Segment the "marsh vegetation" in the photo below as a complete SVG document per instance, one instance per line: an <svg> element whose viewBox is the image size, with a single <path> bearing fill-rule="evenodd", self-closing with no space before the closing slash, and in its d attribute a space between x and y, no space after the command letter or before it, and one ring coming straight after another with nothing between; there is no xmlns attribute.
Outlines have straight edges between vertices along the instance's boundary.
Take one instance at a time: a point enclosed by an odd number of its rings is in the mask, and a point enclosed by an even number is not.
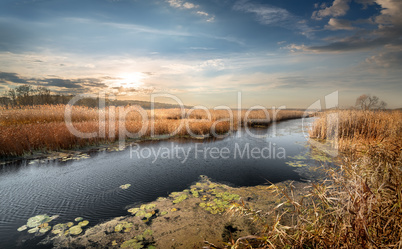
<svg viewBox="0 0 402 249"><path fill-rule="evenodd" d="M391 112L375 111L355 111L345 110L336 112L339 116L338 146L341 153L339 157L339 167L325 169L327 176L324 180L312 183L308 188L310 193L303 195L295 195L295 188L290 183L287 187L271 185L271 189L283 201L277 206L276 219L273 223L262 223L260 233L251 240L247 237L240 238L230 244L235 248L244 248L248 246L268 248L402 248L402 242L402 185L402 141L402 113L398 111ZM330 126L327 117L331 112L324 112L314 123L310 133L311 139L326 139L328 134L333 134L335 126ZM231 210L236 214L246 214L252 216L256 220L264 219L264 213L257 212L237 203ZM284 216L291 216L291 223L283 222ZM285 212L279 209L282 205L290 205Z"/></svg>
<svg viewBox="0 0 402 249"><path fill-rule="evenodd" d="M82 138L72 133L67 126L65 117L66 105L44 105L40 106L30 106L10 108L0 107L0 157L9 157L30 154L36 151L44 152L65 149L78 149L86 146L110 143L134 137L130 134L142 133L137 139L146 139L152 136L168 135L172 134L177 137L194 136L204 137L227 134L236 130L241 126L247 125L252 126L256 124L267 127L271 122L303 117L304 112L296 110L282 110L270 111L254 110L250 111L224 110L165 109L145 110L139 107L134 108L126 107L115 108L111 107L103 109L80 106L71 107L71 125L79 132L87 134L95 133L89 138Z"/></svg>

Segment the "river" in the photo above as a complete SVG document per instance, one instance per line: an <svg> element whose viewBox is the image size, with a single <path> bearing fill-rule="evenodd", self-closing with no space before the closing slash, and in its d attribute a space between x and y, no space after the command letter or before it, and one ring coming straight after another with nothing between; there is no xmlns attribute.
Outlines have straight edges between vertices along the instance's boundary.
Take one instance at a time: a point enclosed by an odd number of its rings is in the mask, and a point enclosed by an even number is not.
<svg viewBox="0 0 402 249"><path fill-rule="evenodd" d="M170 192L183 190L199 179L199 175L205 175L214 181L237 187L252 186L289 180L301 181L303 177L287 164L289 157L302 154L309 150L306 139L302 131L302 119L281 122L266 129L250 129L254 135L268 135L262 139L253 136L242 130L223 139L198 141L187 139L172 139L160 141L142 142L122 151L111 152L103 151L91 154L88 159L66 161L50 160L35 162L24 161L16 165L4 165L0 171L0 248L48 248L35 245L43 238L25 232L17 232L18 228L26 223L28 218L41 214L58 215L57 223L72 221L77 217L82 217L94 225L118 216L128 215L126 209L128 205L153 201L158 197L168 196ZM124 184L132 184L126 191L118 187ZM310 118L303 121L308 125L314 119Z"/></svg>

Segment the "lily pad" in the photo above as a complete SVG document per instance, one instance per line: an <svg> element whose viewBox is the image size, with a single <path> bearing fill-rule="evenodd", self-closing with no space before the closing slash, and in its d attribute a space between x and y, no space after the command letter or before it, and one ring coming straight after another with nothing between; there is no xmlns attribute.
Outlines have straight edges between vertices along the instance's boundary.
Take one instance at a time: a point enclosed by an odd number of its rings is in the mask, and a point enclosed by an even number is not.
<svg viewBox="0 0 402 249"><path fill-rule="evenodd" d="M33 228L29 230L28 229L28 233L35 233L39 231L39 228L37 227L35 227Z"/></svg>
<svg viewBox="0 0 402 249"><path fill-rule="evenodd" d="M123 189L127 189L132 185L130 184L124 184L126 185L121 185L120 188Z"/></svg>
<svg viewBox="0 0 402 249"><path fill-rule="evenodd" d="M73 226L69 229L69 233L73 235L77 235L81 233L82 231L82 230L81 226L75 225L77 226Z"/></svg>
<svg viewBox="0 0 402 249"><path fill-rule="evenodd" d="M26 230L28 227L27 225L24 225L20 227L16 230L19 232Z"/></svg>
<svg viewBox="0 0 402 249"><path fill-rule="evenodd" d="M75 224L73 222L70 222L66 223L67 227L71 227Z"/></svg>
<svg viewBox="0 0 402 249"><path fill-rule="evenodd" d="M147 210L154 209L156 206L156 204L149 204L145 206L146 211Z"/></svg>
<svg viewBox="0 0 402 249"><path fill-rule="evenodd" d="M89 222L88 220L85 220L78 223L78 225L82 227L86 226L90 223Z"/></svg>
<svg viewBox="0 0 402 249"><path fill-rule="evenodd" d="M44 234L51 230L51 226L48 226L40 228L39 232L43 234Z"/></svg>
<svg viewBox="0 0 402 249"><path fill-rule="evenodd" d="M67 224L61 223L56 225L53 228L52 233L55 234L60 234L64 231L66 230L67 226Z"/></svg>
<svg viewBox="0 0 402 249"><path fill-rule="evenodd" d="M139 210L135 215L135 216L140 217L141 217L145 216L146 212L143 210Z"/></svg>
<svg viewBox="0 0 402 249"><path fill-rule="evenodd" d="M140 209L138 208L133 208L126 210L131 213L133 215L137 213Z"/></svg>
<svg viewBox="0 0 402 249"><path fill-rule="evenodd" d="M38 226L44 223L52 221L51 220L51 218L49 216L45 215L39 215L32 217L28 219L27 224L27 225L29 228L33 228Z"/></svg>
<svg viewBox="0 0 402 249"><path fill-rule="evenodd" d="M184 195L181 195L175 198L176 199L172 202L175 204L179 203L185 200L185 198L186 200L188 196L186 194L182 194Z"/></svg>
<svg viewBox="0 0 402 249"><path fill-rule="evenodd" d="M121 246L121 248L126 248L139 249L143 248L143 246L141 242L137 242L139 241L136 239L130 239L132 240L125 241Z"/></svg>
<svg viewBox="0 0 402 249"><path fill-rule="evenodd" d="M172 192L172 193L168 195L171 197L175 197L181 194L178 192Z"/></svg>
<svg viewBox="0 0 402 249"><path fill-rule="evenodd" d="M54 215L50 217L51 221L56 219L60 216L58 215Z"/></svg>
<svg viewBox="0 0 402 249"><path fill-rule="evenodd" d="M117 232L121 232L123 230L124 226L123 224L119 224L115 226L114 231Z"/></svg>
<svg viewBox="0 0 402 249"><path fill-rule="evenodd" d="M83 220L83 218L82 217L78 217L74 219L76 220L74 221L79 222Z"/></svg>
<svg viewBox="0 0 402 249"><path fill-rule="evenodd" d="M150 218L151 218L153 214L151 213L146 213L145 216L145 218L149 219Z"/></svg>

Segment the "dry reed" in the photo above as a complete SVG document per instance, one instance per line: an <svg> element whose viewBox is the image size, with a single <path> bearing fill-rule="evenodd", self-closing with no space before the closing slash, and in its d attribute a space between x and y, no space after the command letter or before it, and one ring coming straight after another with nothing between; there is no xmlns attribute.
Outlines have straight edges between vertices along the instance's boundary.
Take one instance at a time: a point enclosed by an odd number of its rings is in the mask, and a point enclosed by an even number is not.
<svg viewBox="0 0 402 249"><path fill-rule="evenodd" d="M149 118L144 120L139 111L130 111L129 107L121 108L100 109L77 106L72 107L71 123L75 129L84 133L97 132L96 136L92 138L80 138L71 133L65 124L65 105L43 105L18 108L9 109L0 107L0 157L18 156L37 151L50 151L65 149L74 149L87 146L118 141L120 137L124 139L128 137L120 126L124 125L126 130L131 133L137 133L146 125L142 138L152 136L151 129L153 125L154 135L167 135L176 131L176 136L187 136L191 134L205 136L213 135L213 127L217 134L224 134L238 129L238 114L241 120L240 125L245 125L246 111L233 111L233 128L231 125L229 112L225 110L208 110L210 117L205 110L190 110L170 109L142 110L142 114ZM264 112L260 110L254 110L248 116L247 123L261 120L268 124L275 118L275 122L293 118L299 118L303 115L303 111L294 111L280 110L276 116L270 111L268 120ZM106 132L98 132L103 126ZM185 128L187 122L190 129Z"/></svg>

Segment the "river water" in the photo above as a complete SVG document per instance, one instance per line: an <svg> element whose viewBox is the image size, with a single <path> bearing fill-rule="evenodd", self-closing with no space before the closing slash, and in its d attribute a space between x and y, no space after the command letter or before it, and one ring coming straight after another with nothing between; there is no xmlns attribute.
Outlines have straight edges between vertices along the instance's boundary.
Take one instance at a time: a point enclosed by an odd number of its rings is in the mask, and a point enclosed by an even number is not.
<svg viewBox="0 0 402 249"><path fill-rule="evenodd" d="M127 208L135 204L153 201L158 197L166 197L170 192L183 190L199 179L199 175L207 175L211 180L234 186L252 186L289 180L301 181L302 177L291 167L286 164L290 156L302 154L309 150L306 139L302 131L302 120L288 120L266 129L252 129L253 136L243 130L224 139L199 141L178 139L138 143L122 151L94 153L87 159L62 162L57 160L37 162L23 162L18 165L5 165L0 170L0 248L48 248L36 245L44 236L40 237L25 232L17 232L18 228L26 223L28 218L41 214L58 215L57 223L72 221L78 216L90 221L91 226L118 216L128 215ZM118 187L124 184L132 184L126 191ZM313 119L305 119L303 124L308 125ZM258 138L253 135L267 135L263 138Z"/></svg>

